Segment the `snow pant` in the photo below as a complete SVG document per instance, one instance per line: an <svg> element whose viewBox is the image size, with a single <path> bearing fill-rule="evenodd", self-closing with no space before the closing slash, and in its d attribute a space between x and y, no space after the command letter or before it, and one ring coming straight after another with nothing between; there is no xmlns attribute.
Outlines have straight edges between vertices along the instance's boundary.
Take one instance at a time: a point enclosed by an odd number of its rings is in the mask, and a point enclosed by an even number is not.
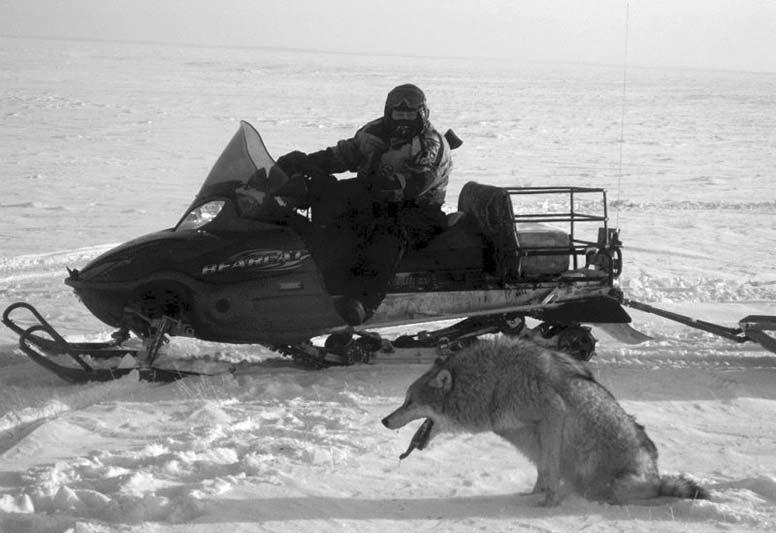
<svg viewBox="0 0 776 533"><path fill-rule="evenodd" d="M360 301L369 315L377 308L384 298L406 252L413 249L421 248L446 227L446 217L439 206L418 207L414 206L385 209L374 217L371 222L356 228L356 237L344 286L344 294Z"/></svg>
<svg viewBox="0 0 776 533"><path fill-rule="evenodd" d="M335 194L330 193L320 199L318 210L313 204L313 222L319 229L313 252L318 251L318 260L329 289L360 301L369 315L377 308L382 301L405 253L409 250L423 247L436 235L442 232L447 226L446 216L439 206L425 206L376 203L360 183L355 180L341 180L334 189Z"/></svg>

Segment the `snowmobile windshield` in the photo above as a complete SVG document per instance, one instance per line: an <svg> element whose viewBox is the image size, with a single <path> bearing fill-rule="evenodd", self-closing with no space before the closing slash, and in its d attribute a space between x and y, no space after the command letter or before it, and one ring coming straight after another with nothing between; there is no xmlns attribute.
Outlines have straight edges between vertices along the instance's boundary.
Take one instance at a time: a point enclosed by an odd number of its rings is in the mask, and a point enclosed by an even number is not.
<svg viewBox="0 0 776 533"><path fill-rule="evenodd" d="M285 212L283 199L274 196L277 191L288 182L288 178L269 154L258 132L247 122L241 120L240 127L220 156L207 177L195 199L188 209L176 228L177 230L196 229L215 219L227 203L232 203L238 216L269 221L279 218Z"/></svg>

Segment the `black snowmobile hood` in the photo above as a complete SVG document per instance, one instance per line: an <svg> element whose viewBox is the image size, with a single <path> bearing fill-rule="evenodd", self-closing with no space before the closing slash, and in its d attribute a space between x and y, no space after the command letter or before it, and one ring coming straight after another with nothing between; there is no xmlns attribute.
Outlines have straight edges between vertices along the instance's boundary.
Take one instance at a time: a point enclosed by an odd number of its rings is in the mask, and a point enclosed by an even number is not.
<svg viewBox="0 0 776 533"><path fill-rule="evenodd" d="M190 226L202 226L210 219L214 219L226 204L232 204L237 216L272 222L281 218L288 213L285 200L275 195L289 180L288 176L282 171L269 154L261 137L254 127L242 120L239 128L214 165L194 200L175 229L186 229Z"/></svg>

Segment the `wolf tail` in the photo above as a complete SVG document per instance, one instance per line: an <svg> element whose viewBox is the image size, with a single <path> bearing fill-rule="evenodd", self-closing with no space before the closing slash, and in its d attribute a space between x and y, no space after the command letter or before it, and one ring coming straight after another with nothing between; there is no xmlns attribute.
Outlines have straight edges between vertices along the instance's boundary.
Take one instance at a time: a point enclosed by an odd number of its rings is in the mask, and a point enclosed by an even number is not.
<svg viewBox="0 0 776 533"><path fill-rule="evenodd" d="M662 476L660 480L659 491L657 495L693 499L710 499L710 493L694 481L684 476Z"/></svg>

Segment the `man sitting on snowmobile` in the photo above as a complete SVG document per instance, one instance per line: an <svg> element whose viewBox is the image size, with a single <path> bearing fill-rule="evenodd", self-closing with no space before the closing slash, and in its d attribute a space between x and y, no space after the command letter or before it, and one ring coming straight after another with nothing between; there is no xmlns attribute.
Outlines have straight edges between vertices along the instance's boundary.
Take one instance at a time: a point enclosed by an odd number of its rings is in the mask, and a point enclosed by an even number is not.
<svg viewBox="0 0 776 533"><path fill-rule="evenodd" d="M329 175L346 171L357 172L354 180L341 180L336 187L323 186L337 195L321 193L327 200L317 202L326 209L336 212L327 225L326 246L336 248L337 267L344 276L342 287L345 298L338 302L338 311L349 324L357 325L369 318L381 302L407 248L420 248L446 227L446 217L442 209L452 164L449 142L429 122L429 111L423 91L411 83L396 87L387 94L383 116L368 123L359 129L352 138L339 141L336 145L310 154L294 151L279 158L276 163L289 175L301 173L313 176L313 188L318 189L332 179Z"/></svg>

